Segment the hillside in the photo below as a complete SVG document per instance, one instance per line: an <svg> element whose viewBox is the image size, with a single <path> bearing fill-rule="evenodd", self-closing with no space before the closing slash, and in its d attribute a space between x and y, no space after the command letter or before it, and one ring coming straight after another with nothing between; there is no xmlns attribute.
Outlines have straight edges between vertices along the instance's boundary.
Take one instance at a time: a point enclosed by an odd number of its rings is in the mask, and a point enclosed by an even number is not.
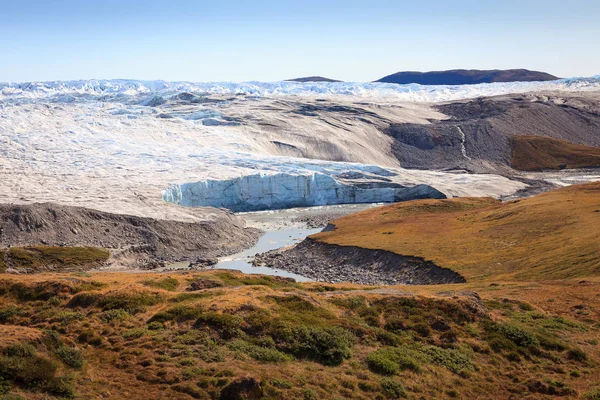
<svg viewBox="0 0 600 400"><path fill-rule="evenodd" d="M430 169L466 169L473 172L493 173L506 166L522 169L558 168L559 164L567 164L567 168L597 165L593 160L600 146L600 98L597 93L569 96L562 96L554 94L530 93L523 95L511 95L480 98L468 101L448 103L434 106L448 118L432 121L428 123L392 123L383 131L393 138L392 152L404 168ZM532 158L530 167L518 160ZM532 146L535 137L535 150ZM527 137L519 140L520 135Z"/></svg>
<svg viewBox="0 0 600 400"><path fill-rule="evenodd" d="M440 267L450 269L464 276L468 281L485 279L490 280L517 279L521 280L554 279L595 276L600 276L600 182L568 187L521 200L502 203L476 198L464 198L405 202L368 210L333 221L335 229L312 236L313 240L325 245L348 246L389 251L400 255L418 257L431 261Z"/></svg>
<svg viewBox="0 0 600 400"><path fill-rule="evenodd" d="M533 71L522 69L496 70L474 70L456 69L458 70L434 71L428 72L406 71L399 72L381 78L377 82L393 83L400 84L410 84L414 83L424 85L460 85L501 82L513 82L546 81L557 80L558 78L545 72Z"/></svg>
<svg viewBox="0 0 600 400"><path fill-rule="evenodd" d="M516 395L541 400L549 395L595 399L600 379L598 335L599 281L523 284L469 285L376 288L351 285L298 284L288 280L220 271L171 274L47 274L24 276L0 276L0 398L7 399L75 398L178 399L299 399L406 399L439 398L506 399Z"/></svg>
<svg viewBox="0 0 600 400"><path fill-rule="evenodd" d="M562 140L542 137L531 135L524 135L522 136L513 136L510 143L511 149L511 165L514 169L532 171L546 169L584 168L589 167L600 167L600 148L575 144Z"/></svg>
<svg viewBox="0 0 600 400"><path fill-rule="evenodd" d="M51 203L38 203L25 205L0 204L0 254L6 253L10 260L3 264L5 268L28 269L46 269L50 266L70 264L75 268L88 269L97 264L95 255L91 257L94 262L87 263L86 258L97 253L97 249L78 249L79 246L108 249L112 256L111 261L117 261L121 265L128 265L145 268L162 262L211 258L235 253L254 244L260 235L256 229L245 228L245 222L230 213L216 211L203 222L183 222L109 213L86 208L65 206ZM80 259L82 251L86 255L78 262L61 262L73 257L67 250L71 248L76 252L75 259ZM15 257L17 246L37 246L20 250L21 257ZM53 249L63 249L58 256ZM0 261L0 273L5 269Z"/></svg>

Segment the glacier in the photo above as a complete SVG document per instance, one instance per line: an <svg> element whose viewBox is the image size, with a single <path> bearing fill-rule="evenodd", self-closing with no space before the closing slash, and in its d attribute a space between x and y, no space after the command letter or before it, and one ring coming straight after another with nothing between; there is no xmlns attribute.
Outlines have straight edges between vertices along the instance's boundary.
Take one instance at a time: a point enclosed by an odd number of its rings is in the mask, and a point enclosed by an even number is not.
<svg viewBox="0 0 600 400"><path fill-rule="evenodd" d="M259 211L264 210L342 204L395 202L399 201L430 198L442 199L446 197L443 193L428 185L420 184L408 187L397 185L381 185L370 183L359 186L340 182L334 176L315 172L308 174L295 174L285 173L267 174L261 173L224 180L207 180L198 182L170 185L163 193L163 200L188 207L208 206L229 209L235 212Z"/></svg>
<svg viewBox="0 0 600 400"><path fill-rule="evenodd" d="M204 219L209 211L195 207L208 205L240 210L354 202L385 202L420 196L488 196L499 198L510 195L526 187L526 183L496 174L476 174L458 170L441 171L405 169L394 155L392 138L384 132L390 122L425 124L448 118L435 107L435 102L522 91L541 91L528 97L528 101L539 101L547 93L600 91L599 77L557 81L444 87L374 83L299 83L295 82L203 83L121 80L98 80L32 83L0 83L0 203L52 202L119 213L185 221Z"/></svg>
<svg viewBox="0 0 600 400"><path fill-rule="evenodd" d="M126 101L131 98L143 98L141 104L158 105L166 97L183 93L257 96L341 96L376 98L391 98L402 101L413 102L439 102L460 100L485 96L542 91L579 91L600 89L600 75L589 77L566 78L554 81L532 82L489 83L472 85L450 85L424 86L417 84L402 85L376 82L292 82L288 81L272 82L181 82L130 80L119 79L111 80L86 80L18 83L6 82L0 83L0 99L28 99L53 98L57 102L70 102L89 99Z"/></svg>

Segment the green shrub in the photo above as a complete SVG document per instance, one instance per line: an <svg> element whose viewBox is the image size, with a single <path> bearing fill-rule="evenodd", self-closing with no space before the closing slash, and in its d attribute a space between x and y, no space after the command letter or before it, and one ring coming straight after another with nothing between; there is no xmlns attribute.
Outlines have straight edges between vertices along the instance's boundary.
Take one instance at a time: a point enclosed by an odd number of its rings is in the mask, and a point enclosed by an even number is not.
<svg viewBox="0 0 600 400"><path fill-rule="evenodd" d="M173 303L177 303L211 297L219 296L224 294L226 292L219 290L212 290L210 291L183 293L177 294L177 295L168 299L169 302Z"/></svg>
<svg viewBox="0 0 600 400"><path fill-rule="evenodd" d="M317 393L311 388L305 388L303 391L303 399L306 400L317 400L318 398Z"/></svg>
<svg viewBox="0 0 600 400"><path fill-rule="evenodd" d="M446 349L435 346L428 346L423 349L424 353L428 355L432 363L440 365L457 374L463 371L473 370L472 359L472 354L456 349Z"/></svg>
<svg viewBox="0 0 600 400"><path fill-rule="evenodd" d="M0 309L0 323L4 324L9 322L12 318L21 314L23 310L22 308L14 306L10 306L10 307L4 309Z"/></svg>
<svg viewBox="0 0 600 400"><path fill-rule="evenodd" d="M293 387L291 383L285 380L281 379L272 379L270 382L272 386L273 386L280 389L290 389Z"/></svg>
<svg viewBox="0 0 600 400"><path fill-rule="evenodd" d="M119 321L123 321L131 317L131 314L130 314L126 311L122 309L115 309L113 310L109 310L104 312L100 315L100 319L105 322L110 322L114 320Z"/></svg>
<svg viewBox="0 0 600 400"><path fill-rule="evenodd" d="M153 322L148 323L147 328L150 330L156 331L157 330L161 330L165 329L165 325L162 323L157 321L153 321Z"/></svg>
<svg viewBox="0 0 600 400"><path fill-rule="evenodd" d="M358 388L363 391L366 392L373 392L377 391L377 388L372 383L363 381L359 381L358 384Z"/></svg>
<svg viewBox="0 0 600 400"><path fill-rule="evenodd" d="M17 357L24 358L31 357L35 356L36 352L36 348L31 344L19 343L8 345L3 351L4 354L11 357Z"/></svg>
<svg viewBox="0 0 600 400"><path fill-rule="evenodd" d="M269 276L260 276L240 275L229 272L222 272L214 275L214 277L220 279L225 284L229 286L259 285L275 288L278 287L292 287L301 288L302 286L298 284L292 279Z"/></svg>
<svg viewBox="0 0 600 400"><path fill-rule="evenodd" d="M588 358L586 353L582 350L578 348L573 348L568 350L567 355L568 358L575 361L582 362L587 361Z"/></svg>
<svg viewBox="0 0 600 400"><path fill-rule="evenodd" d="M571 370L573 371L570 371L569 375L572 377L577 378L581 377L581 373L580 372L576 370Z"/></svg>
<svg viewBox="0 0 600 400"><path fill-rule="evenodd" d="M206 325L217 330L225 340L237 336L241 333L241 326L244 320L239 316L226 313L209 312L207 313L201 314L195 324L196 327Z"/></svg>
<svg viewBox="0 0 600 400"><path fill-rule="evenodd" d="M378 350L368 355L367 360L368 368L373 372L385 375L392 375L399 371L399 365L394 359L394 355L390 355L380 350Z"/></svg>
<svg viewBox="0 0 600 400"><path fill-rule="evenodd" d="M582 399L587 400L600 400L600 387L596 387L584 393L583 392Z"/></svg>
<svg viewBox="0 0 600 400"><path fill-rule="evenodd" d="M177 279L173 278L164 278L166 279L158 280L147 280L143 281L143 284L147 286L163 289L169 291L176 291L179 286L179 283Z"/></svg>
<svg viewBox="0 0 600 400"><path fill-rule="evenodd" d="M411 329L419 334L420 336L425 337L429 337L431 333L431 330L427 324L428 323L423 322L422 323L418 323L412 326Z"/></svg>
<svg viewBox="0 0 600 400"><path fill-rule="evenodd" d="M132 328L122 333L123 338L128 339L137 339L143 336L148 332L145 328Z"/></svg>
<svg viewBox="0 0 600 400"><path fill-rule="evenodd" d="M57 367L55 363L48 359L35 355L5 355L0 357L0 375L5 379L25 386L29 388L45 385L52 381L55 377Z"/></svg>
<svg viewBox="0 0 600 400"><path fill-rule="evenodd" d="M421 368L421 363L424 359L424 355L417 351L404 346L400 347L388 347L377 350L369 355L367 359L368 368L374 372L386 375L391 375L400 370L411 370L417 372L419 372Z"/></svg>
<svg viewBox="0 0 600 400"><path fill-rule="evenodd" d="M48 300L48 304L52 306L52 307L56 307L61 305L62 304L62 300L58 297L57 296L53 296Z"/></svg>
<svg viewBox="0 0 600 400"><path fill-rule="evenodd" d="M81 351L77 349L65 346L62 346L56 350L56 354L61 360L64 364L72 368L79 369L83 367L83 356Z"/></svg>
<svg viewBox="0 0 600 400"><path fill-rule="evenodd" d="M138 292L140 293L109 293L105 295L100 299L99 304L103 309L104 311L121 309L131 314L134 314L145 311L147 306L155 305L160 303L164 300L163 296L158 293Z"/></svg>
<svg viewBox="0 0 600 400"><path fill-rule="evenodd" d="M180 384L176 384L171 386L172 389L178 392L186 394L194 398L198 399L207 398L207 394L201 389L193 386L189 384L185 384L181 383Z"/></svg>
<svg viewBox="0 0 600 400"><path fill-rule="evenodd" d="M84 293L79 293L73 296L67 304L67 307L73 308L77 307L81 308L85 308L93 306L97 304L102 297L102 295L98 293L82 292Z"/></svg>
<svg viewBox="0 0 600 400"><path fill-rule="evenodd" d="M26 400L25 398L19 395L11 394L3 394L5 395L0 395L0 400Z"/></svg>
<svg viewBox="0 0 600 400"><path fill-rule="evenodd" d="M294 355L299 358L304 358L313 360L326 365L338 365L345 359L349 358L355 341L354 334L343 328L337 327L300 326L280 325L272 331L272 337L278 345L278 348L283 351Z"/></svg>
<svg viewBox="0 0 600 400"><path fill-rule="evenodd" d="M391 378L383 378L380 382L382 389L383 393L387 395L388 397L393 399L402 398L406 397L406 391L403 385L399 382Z"/></svg>
<svg viewBox="0 0 600 400"><path fill-rule="evenodd" d="M62 324L63 325L67 325L72 322L77 321L83 320L85 317L85 315L79 312L65 311L61 311L51 320L54 322L58 322Z"/></svg>
<svg viewBox="0 0 600 400"><path fill-rule="evenodd" d="M260 362L271 363L284 362L294 360L291 356L273 348L259 346L242 340L235 340L229 344L230 349L241 352Z"/></svg>
<svg viewBox="0 0 600 400"><path fill-rule="evenodd" d="M544 349L556 351L563 351L568 348L567 344L552 336L547 334L537 334L537 338L540 344Z"/></svg>
<svg viewBox="0 0 600 400"><path fill-rule="evenodd" d="M534 309L532 305L528 303L524 302L519 302L519 304L518 305L521 310L526 311L534 311Z"/></svg>
<svg viewBox="0 0 600 400"><path fill-rule="evenodd" d="M203 311L200 307L193 307L182 305L178 305L163 311L162 311L154 315L150 320L150 322L164 322L171 321L182 322L199 318Z"/></svg>
<svg viewBox="0 0 600 400"><path fill-rule="evenodd" d="M52 349L58 348L58 347L62 345L63 341L60 335L57 331L53 330L44 330L43 332L42 341L47 348Z"/></svg>
<svg viewBox="0 0 600 400"><path fill-rule="evenodd" d="M0 395L3 395L7 393L11 390L11 386L12 386L10 382L0 377Z"/></svg>
<svg viewBox="0 0 600 400"><path fill-rule="evenodd" d="M539 341L537 337L533 334L521 327L515 324L511 323L498 323L494 324L491 324L487 326L488 331L497 332L517 345L517 346L524 347L534 346L535 347L539 345Z"/></svg>

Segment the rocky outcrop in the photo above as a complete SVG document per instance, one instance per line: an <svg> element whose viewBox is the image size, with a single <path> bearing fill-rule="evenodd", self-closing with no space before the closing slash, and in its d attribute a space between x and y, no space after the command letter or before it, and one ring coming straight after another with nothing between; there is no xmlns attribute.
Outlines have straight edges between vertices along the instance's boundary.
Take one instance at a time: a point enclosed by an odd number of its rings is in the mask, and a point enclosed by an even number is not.
<svg viewBox="0 0 600 400"><path fill-rule="evenodd" d="M163 193L163 200L185 206L202 206L223 207L235 211L252 211L323 205L364 203L393 202L407 200L430 198L447 198L444 194L429 185L418 185L407 187L391 184L372 184L368 183L356 185L342 183L333 177L322 173L304 174L280 173L271 175L263 174L250 175L226 180L210 180L171 186Z"/></svg>
<svg viewBox="0 0 600 400"><path fill-rule="evenodd" d="M351 246L342 246L326 244L309 238L289 250L277 250L257 255L254 261L255 265L263 265L292 272L319 281L334 283L345 282L378 285L412 284L416 285L460 283L465 282L465 278L452 270L438 266L434 263L418 257L404 256L389 251L369 249Z"/></svg>

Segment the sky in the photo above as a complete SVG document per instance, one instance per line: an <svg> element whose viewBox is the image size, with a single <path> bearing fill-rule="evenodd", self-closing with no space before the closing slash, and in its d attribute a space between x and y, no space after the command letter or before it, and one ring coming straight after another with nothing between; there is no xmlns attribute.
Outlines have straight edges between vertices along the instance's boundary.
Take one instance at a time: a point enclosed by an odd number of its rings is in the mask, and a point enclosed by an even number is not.
<svg viewBox="0 0 600 400"><path fill-rule="evenodd" d="M297 77L317 75L348 81L372 81L392 73L405 70L486 69L524 68L545 71L561 77L600 75L600 0L419 0L344 0L253 0L161 0L0 0L0 81L7 82L118 78L181 81L275 81Z"/></svg>

